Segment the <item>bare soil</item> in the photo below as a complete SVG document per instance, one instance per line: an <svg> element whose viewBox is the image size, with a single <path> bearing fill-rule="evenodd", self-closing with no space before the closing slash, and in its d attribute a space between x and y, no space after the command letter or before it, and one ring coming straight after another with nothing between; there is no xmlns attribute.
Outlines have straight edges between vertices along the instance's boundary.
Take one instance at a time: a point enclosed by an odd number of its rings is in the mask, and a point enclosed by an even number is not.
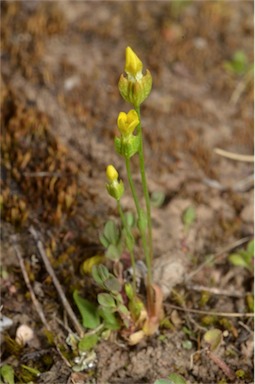
<svg viewBox="0 0 255 384"><path fill-rule="evenodd" d="M229 73L223 63L230 61L236 51L243 51L251 64L253 59L253 1L176 1L171 2L159 1L67 1L63 2L1 1L2 19L1 27L2 51L1 121L2 125L2 232L2 271L1 278L3 314L13 321L13 325L2 334L2 362L14 366L16 383L30 382L59 384L66 383L151 383L173 372L181 374L188 383L253 383L253 318L239 313L249 314L253 297L253 273L247 269L230 265L228 254L245 247L253 235L253 164L248 162L228 159L215 153L215 147L241 155L253 155L253 81L243 74ZM146 165L150 193L161 190L165 195L164 205L152 211L155 261L154 278L164 287L166 317L171 323L170 329L162 327L159 333L132 348L116 335L96 347L97 359L93 369L77 373L72 371L73 355L66 342L70 323L29 231L31 224L38 231L50 261L72 307L76 310L72 297L75 288L85 297L96 300L95 285L81 273L81 262L96 254L104 254L98 236L108 218L117 218L116 206L105 191L105 167L114 163L125 183L126 179L123 161L114 151L113 140L117 133L116 119L120 111L127 111L128 107L119 95L117 84L124 67L124 51L129 44L153 75L153 91L142 107ZM216 355L236 374L231 378L203 352L203 334L212 327L222 329L225 337ZM31 285L41 305L51 332L45 332L24 281L14 248L14 235L23 258ZM27 324L34 330L34 338L20 349L13 341L19 324ZM187 232L184 227L183 213L190 206L195 207L196 219ZM38 369L41 373L38 378L23 370L22 364ZM135 180L141 190L137 162L136 158L132 163ZM126 210L134 210L131 199L124 196L123 205ZM205 264L211 254L214 260Z"/></svg>

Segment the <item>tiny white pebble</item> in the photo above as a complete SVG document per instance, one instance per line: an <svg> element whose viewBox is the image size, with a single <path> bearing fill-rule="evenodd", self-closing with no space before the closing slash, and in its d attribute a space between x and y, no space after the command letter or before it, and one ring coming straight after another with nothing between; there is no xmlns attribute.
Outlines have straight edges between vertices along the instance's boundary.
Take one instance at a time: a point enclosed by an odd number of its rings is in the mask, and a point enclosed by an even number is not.
<svg viewBox="0 0 255 384"><path fill-rule="evenodd" d="M24 345L33 339L34 335L34 331L27 325L23 324L18 327L16 331L16 339L15 337L16 342L22 345Z"/></svg>

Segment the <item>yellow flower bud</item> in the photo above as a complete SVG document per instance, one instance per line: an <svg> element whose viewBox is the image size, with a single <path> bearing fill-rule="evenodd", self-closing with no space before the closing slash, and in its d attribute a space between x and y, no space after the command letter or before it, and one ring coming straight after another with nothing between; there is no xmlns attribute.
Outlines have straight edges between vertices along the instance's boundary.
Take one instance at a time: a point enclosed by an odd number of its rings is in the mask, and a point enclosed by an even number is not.
<svg viewBox="0 0 255 384"><path fill-rule="evenodd" d="M142 77L142 73L143 65L141 61L138 57L130 47L127 47L126 50L126 55L125 72L127 73L129 80L134 80L132 81L140 80Z"/></svg>
<svg viewBox="0 0 255 384"><path fill-rule="evenodd" d="M127 114L124 112L120 112L118 118L117 122L118 128L120 132L123 136L127 136L131 135L139 123L139 118L137 112L134 110L130 110Z"/></svg>
<svg viewBox="0 0 255 384"><path fill-rule="evenodd" d="M110 196L117 200L120 200L124 192L124 185L122 181L123 180L118 181L118 173L113 165L108 165L106 171L106 175L109 182L110 183L106 184L106 188Z"/></svg>
<svg viewBox="0 0 255 384"><path fill-rule="evenodd" d="M118 173L114 166L110 165L108 165L106 171L106 175L110 183L111 182L112 182L118 179Z"/></svg>

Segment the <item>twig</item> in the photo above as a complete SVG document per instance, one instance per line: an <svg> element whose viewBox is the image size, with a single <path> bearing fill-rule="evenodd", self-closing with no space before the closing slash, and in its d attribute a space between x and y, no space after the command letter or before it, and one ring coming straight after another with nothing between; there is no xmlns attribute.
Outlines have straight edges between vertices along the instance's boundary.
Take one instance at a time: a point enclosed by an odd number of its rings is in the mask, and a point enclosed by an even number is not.
<svg viewBox="0 0 255 384"><path fill-rule="evenodd" d="M33 304L43 324L48 331L50 331L50 326L49 326L44 314L42 307L40 303L37 299L34 292L29 279L25 266L23 258L19 249L16 243L17 239L16 235L14 235L13 237L12 235L13 247L14 249L19 262L23 277L26 285L30 293Z"/></svg>
<svg viewBox="0 0 255 384"><path fill-rule="evenodd" d="M81 337L83 337L84 333L84 331L78 320L69 303L60 284L52 267L45 252L41 241L39 240L37 231L31 226L29 230L35 241L40 255L45 265L45 267L47 271L51 277L54 285L57 291L62 302L64 308L69 316L70 320L71 320L76 331L79 335Z"/></svg>
<svg viewBox="0 0 255 384"><path fill-rule="evenodd" d="M252 188L254 184L254 174L251 174L243 179L229 186L225 186L216 180L215 179L205 178L202 180L204 184L208 185L211 189L212 188L222 191L232 190L236 192L245 192Z"/></svg>
<svg viewBox="0 0 255 384"><path fill-rule="evenodd" d="M244 296L244 294L240 293L235 291L235 292L227 290L214 287L209 287L201 285L187 284L186 283L186 287L190 290L201 292L205 291L211 293L215 295L221 295L231 297L239 298L243 298Z"/></svg>
<svg viewBox="0 0 255 384"><path fill-rule="evenodd" d="M253 334L253 331L249 328L247 324L245 324L241 321L238 321L238 324L244 328L245 329L246 329L249 334Z"/></svg>
<svg viewBox="0 0 255 384"><path fill-rule="evenodd" d="M207 356L218 366L231 381L235 379L236 377L234 371L221 359L215 354L209 350L207 350L206 353Z"/></svg>
<svg viewBox="0 0 255 384"><path fill-rule="evenodd" d="M254 317L254 313L240 313L222 312L207 311L192 309L186 308L166 303L168 304L165 304L167 307L185 312L187 312L204 315L208 315L224 317L231 317L235 318L242 317Z"/></svg>
<svg viewBox="0 0 255 384"><path fill-rule="evenodd" d="M61 177L62 175L61 173L57 172L52 172L42 171L40 172L23 172L22 174L27 177Z"/></svg>
<svg viewBox="0 0 255 384"><path fill-rule="evenodd" d="M254 174L252 174L250 175L236 183L235 186L232 187L233 190L237 192L245 192L252 188L254 184Z"/></svg>
<svg viewBox="0 0 255 384"><path fill-rule="evenodd" d="M221 257L223 253L226 253L243 244L250 240L250 237L245 237L227 246L218 252L214 254L209 255L208 259L203 262L203 263L199 265L197 269L196 269L190 273L188 275L185 279L185 283L187 283L187 281L192 280L190 279L199 272L207 265L211 263L216 261L219 257Z"/></svg>
<svg viewBox="0 0 255 384"><path fill-rule="evenodd" d="M219 148L215 148L214 151L217 154L226 158L233 160L244 162L254 162L254 156L250 155L243 155L227 151L224 150Z"/></svg>

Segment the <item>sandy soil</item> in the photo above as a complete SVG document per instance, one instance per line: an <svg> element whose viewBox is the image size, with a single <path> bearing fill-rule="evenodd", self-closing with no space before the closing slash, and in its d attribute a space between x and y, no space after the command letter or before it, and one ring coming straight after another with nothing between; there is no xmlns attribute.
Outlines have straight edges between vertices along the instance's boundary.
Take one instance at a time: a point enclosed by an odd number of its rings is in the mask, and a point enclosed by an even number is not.
<svg viewBox="0 0 255 384"><path fill-rule="evenodd" d="M180 373L190 383L228 383L229 377L201 351L203 334L211 327L220 328L226 335L217 355L235 372L243 371L242 379L236 374L233 383L253 383L253 326L252 317L210 316L210 312L245 313L252 311L246 299L252 297L253 272L233 266L228 260L229 253L245 247L253 235L253 163L228 159L215 153L216 148L248 156L253 154L253 81L246 72L240 74L227 71L224 65L239 50L245 53L249 65L253 59L253 3L249 1L177 1L172 2L154 1L85 2L71 1L60 2L26 1L2 2L2 90L1 95L2 117L2 273L1 277L3 314L14 321L12 327L5 331L2 346L2 361L13 365L17 383L30 382L59 384L64 383L149 383L172 372ZM115 164L123 180L127 182L123 161L114 151L113 140L117 132L116 121L119 112L129 109L118 93L117 83L124 66L124 54L127 44L134 49L153 75L153 91L142 107L142 120L144 132L146 165L150 193L160 191L165 194L165 203L152 211L155 260L154 277L165 289L165 314L172 324L171 329L162 328L159 334L134 347L129 347L118 337L100 343L96 348L97 360L92 370L76 373L71 370L74 356L66 342L69 324L58 296L41 260L29 230L31 224L37 230L60 282L73 308L72 293L75 288L91 299L95 298L94 286L81 272L81 264L86 258L103 252L98 236L108 218L117 218L116 206L105 191L105 168L110 163ZM51 331L47 334L31 301L13 246L15 235L32 286L39 300ZM19 324L28 324L34 331L34 339L18 351L12 344ZM184 227L183 213L190 206L195 207L196 219L187 232ZM37 379L23 370L22 363L38 369L42 373ZM135 179L141 191L137 159L132 162ZM123 203L125 210L135 210L130 197L124 196ZM210 255L215 255L214 261L199 268ZM62 353L58 352L49 333L55 337ZM203 314L189 312L188 308L202 310ZM187 311L173 309L174 305L183 306ZM209 298L203 302L206 291ZM206 323L206 312L210 322Z"/></svg>

